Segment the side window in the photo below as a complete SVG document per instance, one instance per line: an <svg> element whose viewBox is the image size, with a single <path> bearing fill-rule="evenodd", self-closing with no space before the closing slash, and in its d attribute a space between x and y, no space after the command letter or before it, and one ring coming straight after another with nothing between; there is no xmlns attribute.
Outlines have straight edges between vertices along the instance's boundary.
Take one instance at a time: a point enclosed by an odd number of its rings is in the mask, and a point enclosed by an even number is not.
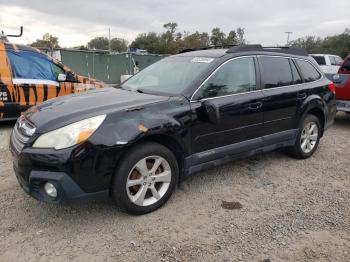
<svg viewBox="0 0 350 262"><path fill-rule="evenodd" d="M296 67L293 61L290 60L292 70L293 78L293 84L298 84L302 83L302 80L300 74L299 76L299 72L298 72Z"/></svg>
<svg viewBox="0 0 350 262"><path fill-rule="evenodd" d="M55 79L57 79L58 75L61 74L65 74L65 71L59 66L51 62L52 63L52 67Z"/></svg>
<svg viewBox="0 0 350 262"><path fill-rule="evenodd" d="M303 76L304 81L306 82L310 82L315 81L321 78L321 75L311 63L305 60L303 60L297 59L296 61L300 69Z"/></svg>
<svg viewBox="0 0 350 262"><path fill-rule="evenodd" d="M206 98L242 93L256 90L256 78L254 58L250 57L243 57L241 58L233 59L222 66L204 83L200 90L199 98Z"/></svg>
<svg viewBox="0 0 350 262"><path fill-rule="evenodd" d="M262 69L262 74L264 86L265 89L270 88L292 85L293 83L292 71L290 65L288 58L277 57L261 56L259 57Z"/></svg>
<svg viewBox="0 0 350 262"><path fill-rule="evenodd" d="M18 52L8 51L7 54L9 58L12 70L13 78L22 79L36 79L51 80L56 81L57 77L55 71L54 64L44 55L40 53L36 53L27 51L20 51Z"/></svg>
<svg viewBox="0 0 350 262"><path fill-rule="evenodd" d="M336 60L334 56L329 56L331 65L337 65L337 64Z"/></svg>
<svg viewBox="0 0 350 262"><path fill-rule="evenodd" d="M341 68L341 71L345 71L350 72L350 58L348 58L343 64Z"/></svg>
<svg viewBox="0 0 350 262"><path fill-rule="evenodd" d="M315 55L311 56L314 58L319 65L326 65L326 61L324 56L313 56Z"/></svg>

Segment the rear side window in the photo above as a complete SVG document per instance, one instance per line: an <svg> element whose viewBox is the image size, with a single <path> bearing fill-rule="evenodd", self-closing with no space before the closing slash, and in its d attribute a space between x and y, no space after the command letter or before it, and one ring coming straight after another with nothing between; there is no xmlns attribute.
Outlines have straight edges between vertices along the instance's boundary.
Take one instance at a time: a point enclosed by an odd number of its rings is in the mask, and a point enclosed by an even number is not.
<svg viewBox="0 0 350 262"><path fill-rule="evenodd" d="M292 72L288 58L278 57L274 57L262 56L259 57L262 69L262 75L265 89L270 88L292 85L293 81Z"/></svg>
<svg viewBox="0 0 350 262"><path fill-rule="evenodd" d="M305 60L303 60L297 59L296 62L299 67L301 71L301 73L305 82L310 82L315 81L321 78L321 75L315 67L309 62Z"/></svg>
<svg viewBox="0 0 350 262"><path fill-rule="evenodd" d="M316 61L319 65L326 65L325 57L323 56L312 56Z"/></svg>
<svg viewBox="0 0 350 262"><path fill-rule="evenodd" d="M10 61L11 66L12 70L13 78L20 79L36 79L51 80L56 81L57 77L57 70L55 65L49 60L48 60L46 56L40 53L29 52L27 51L22 51L16 52L8 51L7 54Z"/></svg>
<svg viewBox="0 0 350 262"><path fill-rule="evenodd" d="M293 61L290 61L292 69L293 78L293 82L294 84L298 84L302 83L302 80L300 75Z"/></svg>

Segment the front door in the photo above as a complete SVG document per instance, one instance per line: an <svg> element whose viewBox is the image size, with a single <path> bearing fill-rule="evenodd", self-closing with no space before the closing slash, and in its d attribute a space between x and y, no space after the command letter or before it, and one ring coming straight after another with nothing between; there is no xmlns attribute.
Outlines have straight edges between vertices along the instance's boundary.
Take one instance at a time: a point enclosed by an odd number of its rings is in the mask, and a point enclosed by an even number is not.
<svg viewBox="0 0 350 262"><path fill-rule="evenodd" d="M240 57L231 59L222 65L204 82L194 95L191 103L193 119L192 134L192 151L195 156L193 160L195 164L208 161L222 157L222 154L227 155L231 155L238 154L245 151L249 151L260 147L262 142L261 134L263 125L262 106L263 95L262 91L258 90L258 75L256 72L256 61L254 57ZM206 117L208 104L217 109L218 117L218 121L214 122Z"/></svg>

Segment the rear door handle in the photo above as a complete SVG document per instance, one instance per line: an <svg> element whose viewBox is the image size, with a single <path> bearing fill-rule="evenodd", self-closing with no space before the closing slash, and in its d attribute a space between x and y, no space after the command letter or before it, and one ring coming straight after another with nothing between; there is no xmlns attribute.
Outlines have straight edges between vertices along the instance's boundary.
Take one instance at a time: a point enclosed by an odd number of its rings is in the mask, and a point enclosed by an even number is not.
<svg viewBox="0 0 350 262"><path fill-rule="evenodd" d="M298 93L297 95L297 99L302 100L306 98L307 96L308 95L304 92L305 93Z"/></svg>
<svg viewBox="0 0 350 262"><path fill-rule="evenodd" d="M260 109L262 107L263 103L261 102L255 102L257 103L253 103L249 104L249 109L254 109L252 110Z"/></svg>

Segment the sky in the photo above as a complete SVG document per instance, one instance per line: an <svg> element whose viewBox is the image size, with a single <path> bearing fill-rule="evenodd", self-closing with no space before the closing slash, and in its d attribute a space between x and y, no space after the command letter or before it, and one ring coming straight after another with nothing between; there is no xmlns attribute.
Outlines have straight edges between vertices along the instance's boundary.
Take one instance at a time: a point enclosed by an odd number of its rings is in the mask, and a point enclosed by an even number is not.
<svg viewBox="0 0 350 262"><path fill-rule="evenodd" d="M227 35L230 30L240 27L245 28L245 38L250 44L276 45L286 44L287 36L286 31L292 31L291 40L308 35L313 35L323 37L342 33L346 27L350 27L350 0L259 0L198 0L139 0L130 1L108 0L91 1L81 0L60 1L38 0L0 0L0 30L4 30L6 34L17 33L20 25L24 26L24 36L18 39L12 38L10 42L29 44L48 32L53 35L59 37L59 44L63 47L68 47L84 45L92 38L98 36L108 36L108 31L110 27L112 37L124 38L130 43L139 33L148 32L164 32L163 24L175 21L178 25L178 31L198 32L210 32L213 27L220 27Z"/></svg>

